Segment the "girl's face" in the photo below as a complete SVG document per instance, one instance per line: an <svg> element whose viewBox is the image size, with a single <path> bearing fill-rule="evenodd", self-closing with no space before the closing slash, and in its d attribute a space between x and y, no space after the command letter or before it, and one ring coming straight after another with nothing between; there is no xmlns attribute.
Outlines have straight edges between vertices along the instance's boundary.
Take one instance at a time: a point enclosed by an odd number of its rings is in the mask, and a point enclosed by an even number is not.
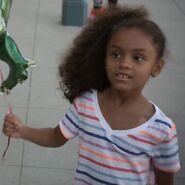
<svg viewBox="0 0 185 185"><path fill-rule="evenodd" d="M151 75L155 76L159 74L163 66L164 62L157 59L157 51L154 45L153 45L151 36L145 33L141 30L137 28L123 28L116 32L113 36L109 42L106 53L106 60L105 65L108 78L112 87L117 90L126 91L137 90L135 91L141 92L146 82Z"/></svg>

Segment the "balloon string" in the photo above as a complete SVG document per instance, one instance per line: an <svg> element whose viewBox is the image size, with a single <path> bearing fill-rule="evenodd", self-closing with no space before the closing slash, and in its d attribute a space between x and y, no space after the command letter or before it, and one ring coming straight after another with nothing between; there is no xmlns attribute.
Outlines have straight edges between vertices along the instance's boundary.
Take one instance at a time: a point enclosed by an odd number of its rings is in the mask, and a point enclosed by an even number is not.
<svg viewBox="0 0 185 185"><path fill-rule="evenodd" d="M3 153L2 160L3 162L5 159L5 157L10 145L10 142L11 138L12 137L8 136L8 140L7 145Z"/></svg>
<svg viewBox="0 0 185 185"><path fill-rule="evenodd" d="M6 95L4 94L3 93L4 97L4 98L8 106L8 112L12 114L13 112L12 106L11 105ZM12 137L8 136L8 140L7 145L4 151L2 156L2 160L6 159L5 158L5 156L7 152L10 145L10 142L11 138ZM2 71L0 68L0 79L2 83L4 80Z"/></svg>

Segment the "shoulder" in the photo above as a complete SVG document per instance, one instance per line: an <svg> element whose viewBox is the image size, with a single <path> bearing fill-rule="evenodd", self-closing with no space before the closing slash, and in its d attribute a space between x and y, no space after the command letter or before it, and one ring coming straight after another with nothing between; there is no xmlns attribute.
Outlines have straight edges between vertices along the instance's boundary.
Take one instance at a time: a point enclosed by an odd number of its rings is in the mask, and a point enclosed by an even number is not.
<svg viewBox="0 0 185 185"><path fill-rule="evenodd" d="M96 94L96 90L92 89L91 89L87 91L86 91L76 98L75 98L74 102L85 101L93 101L93 99L94 99Z"/></svg>
<svg viewBox="0 0 185 185"><path fill-rule="evenodd" d="M176 126L172 119L165 114L157 105L154 105L155 107L156 112L155 113L153 121L155 127L157 127L159 129L163 130L168 133L171 133L172 130L176 129Z"/></svg>
<svg viewBox="0 0 185 185"><path fill-rule="evenodd" d="M89 106L93 105L96 99L96 95L97 91L93 89L90 90L85 92L74 100L73 104L74 104L76 108L84 107L85 106Z"/></svg>

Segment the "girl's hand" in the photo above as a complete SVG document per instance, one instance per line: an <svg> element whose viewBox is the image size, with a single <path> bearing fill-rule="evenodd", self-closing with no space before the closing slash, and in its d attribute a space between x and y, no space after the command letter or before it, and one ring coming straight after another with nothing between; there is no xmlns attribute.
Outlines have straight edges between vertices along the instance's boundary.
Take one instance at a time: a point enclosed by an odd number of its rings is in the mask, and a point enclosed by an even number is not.
<svg viewBox="0 0 185 185"><path fill-rule="evenodd" d="M7 113L4 119L3 128L3 130L4 134L11 137L16 138L21 138L21 133L24 127L24 126L20 119L13 114L12 113L8 113L8 115Z"/></svg>

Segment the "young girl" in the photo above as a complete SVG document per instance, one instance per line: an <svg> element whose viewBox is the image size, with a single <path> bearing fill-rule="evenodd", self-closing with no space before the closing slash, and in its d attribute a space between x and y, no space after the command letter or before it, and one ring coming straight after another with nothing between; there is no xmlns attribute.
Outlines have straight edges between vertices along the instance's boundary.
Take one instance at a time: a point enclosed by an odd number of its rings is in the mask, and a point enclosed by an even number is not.
<svg viewBox="0 0 185 185"><path fill-rule="evenodd" d="M60 75L62 79L60 83L66 98L71 102L71 106L64 117L55 128L42 128L44 129L31 128L23 124L19 118L12 114L7 114L4 121L3 131L8 136L16 138L21 138L46 147L58 147L63 145L68 140L77 136L79 137L79 150L78 163L74 180L74 185L97 185L101 184L112 185L173 185L173 174L180 169L176 128L174 123L152 102L146 99L142 93L143 88L150 77L155 77L159 75L164 65L163 57L165 50L165 38L160 28L152 21L148 17L147 11L143 8L117 7L119 6L107 10L102 14L96 17L88 24L76 38L72 47L59 68Z"/></svg>

